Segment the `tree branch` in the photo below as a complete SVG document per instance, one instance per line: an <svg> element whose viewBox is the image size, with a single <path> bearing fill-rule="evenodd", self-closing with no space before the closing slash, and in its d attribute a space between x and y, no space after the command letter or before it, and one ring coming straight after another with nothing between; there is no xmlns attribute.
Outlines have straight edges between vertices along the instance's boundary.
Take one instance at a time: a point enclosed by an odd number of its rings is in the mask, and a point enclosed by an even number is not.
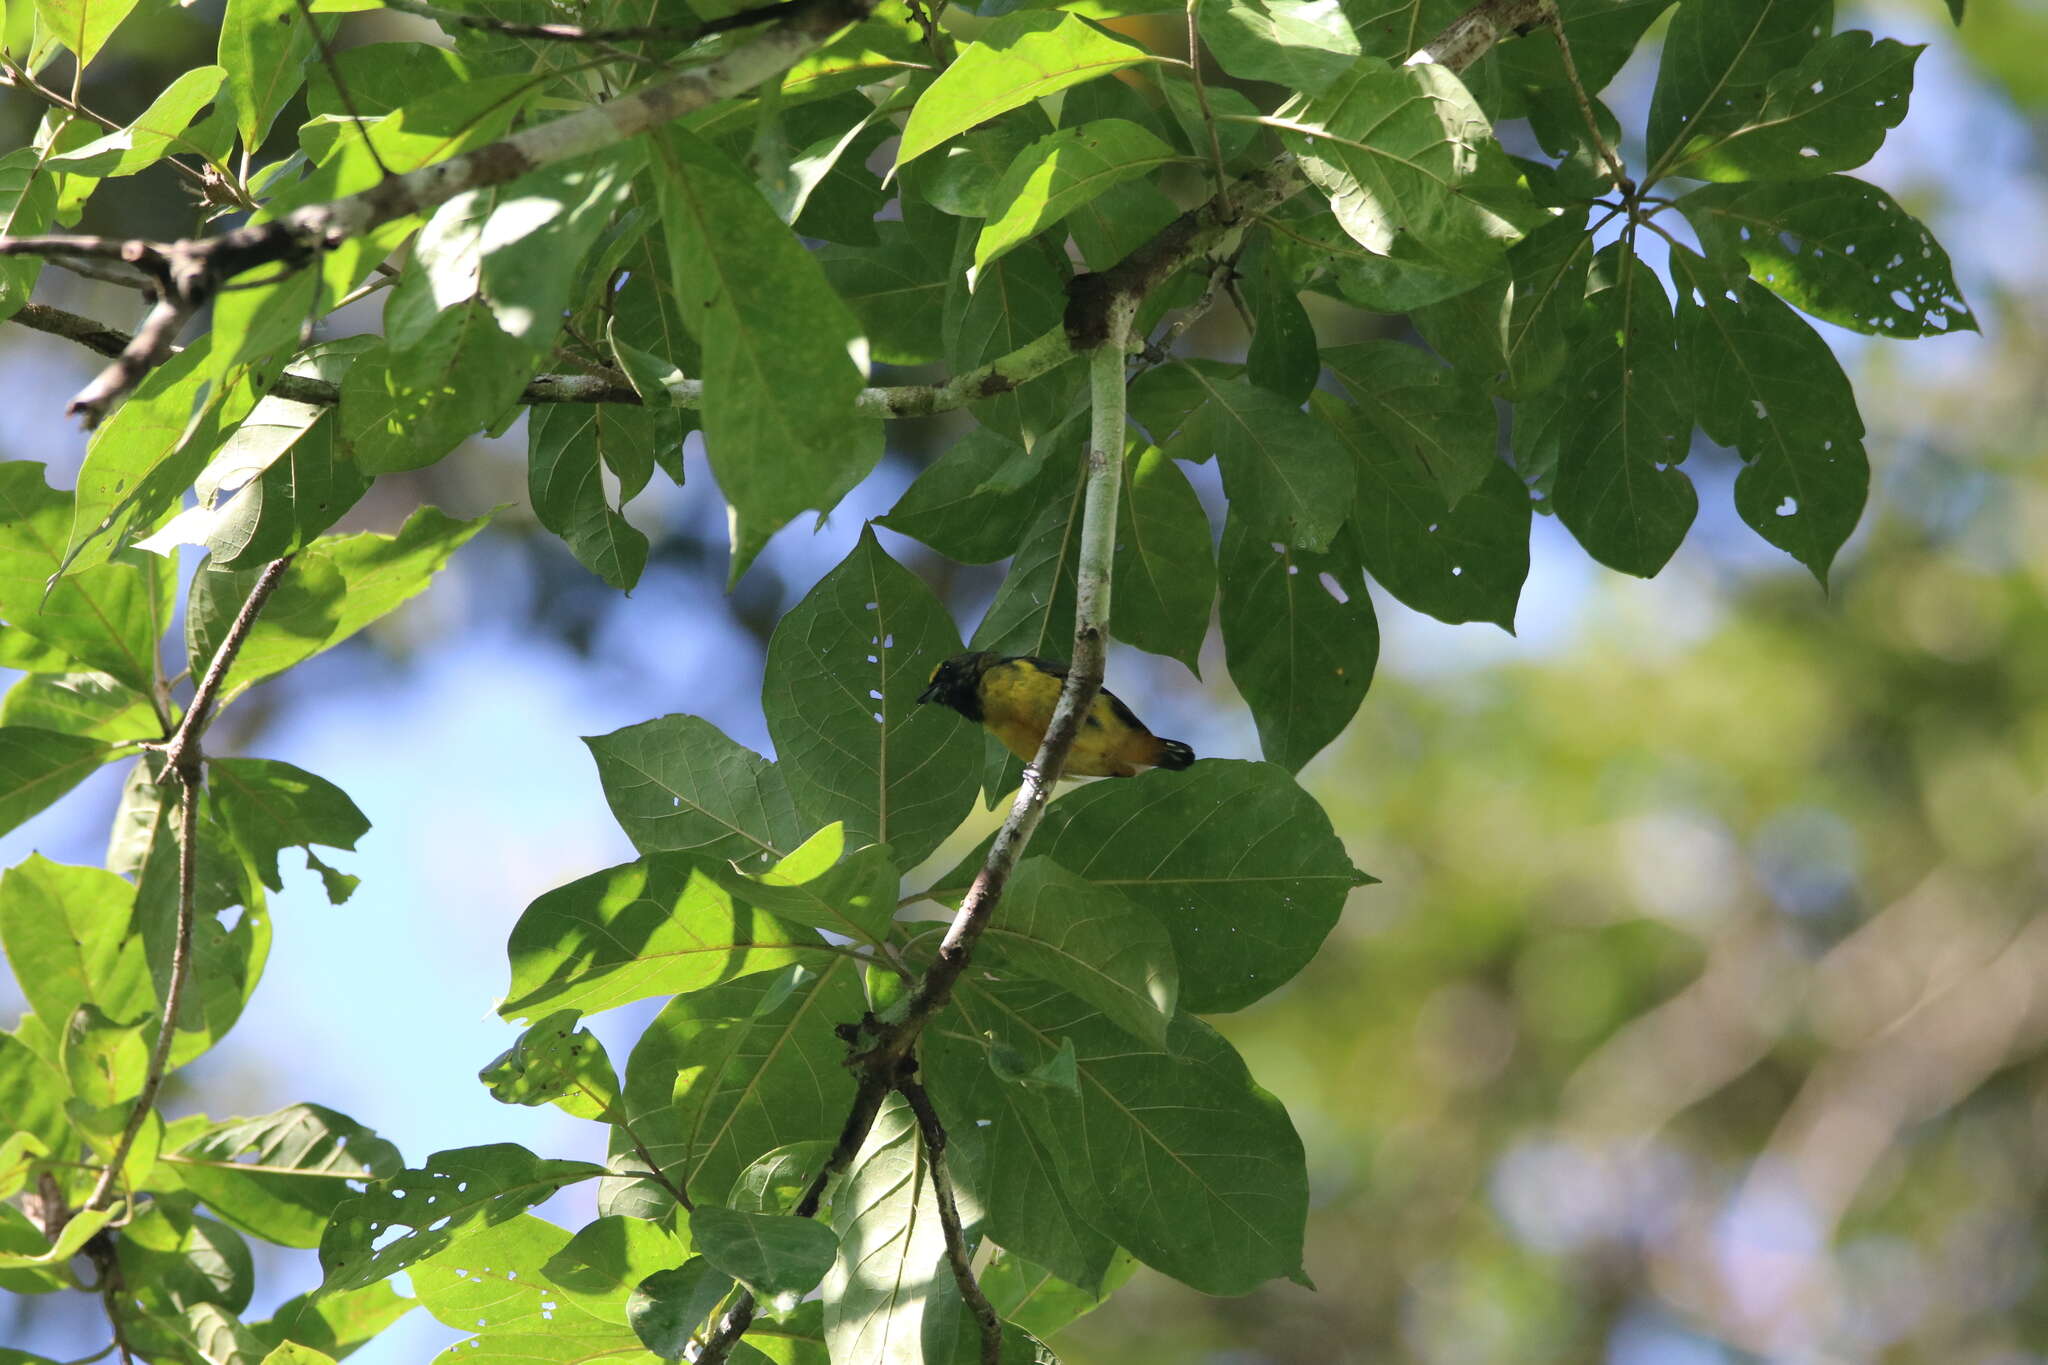
<svg viewBox="0 0 2048 1365"><path fill-rule="evenodd" d="M141 267L159 281L159 304L122 354L68 404L66 411L91 428L166 355L178 329L231 278L266 264L300 267L318 252L367 233L385 223L428 210L467 190L510 182L537 169L601 150L753 87L785 71L848 24L866 17L874 0L793 0L783 25L717 59L610 101L528 128L475 150L390 178L356 195L299 209L280 219L209 237L166 243L58 236L0 237L0 255L113 256Z"/></svg>
<svg viewBox="0 0 2048 1365"><path fill-rule="evenodd" d="M175 942L163 1007L163 1017L141 1088L111 1159L105 1166L85 1207L104 1210L111 1204L119 1174L153 1105L166 1073L182 999L190 974L191 944L194 921L199 799L203 782L201 742L231 665L292 559L289 555L265 566L210 663L178 728L160 745L149 745L164 755L164 781L177 784L180 794L179 861Z"/></svg>
<svg viewBox="0 0 2048 1365"><path fill-rule="evenodd" d="M592 28L553 23L525 23L449 9L420 0L382 0L382 7L442 24L473 28L510 37L562 42L604 44L634 41L662 41L689 43L713 34L764 24L786 16L798 8L797 0L789 0L750 8L694 25L680 26L657 25Z"/></svg>
<svg viewBox="0 0 2048 1365"><path fill-rule="evenodd" d="M943 1125L921 1082L905 1076L896 1087L913 1112L929 1164L933 1196L938 1209L949 1265L959 1292L977 1323L980 1335L980 1365L1001 1365L1003 1327L1001 1320L975 1279L950 1176L944 1158L947 1140Z"/></svg>

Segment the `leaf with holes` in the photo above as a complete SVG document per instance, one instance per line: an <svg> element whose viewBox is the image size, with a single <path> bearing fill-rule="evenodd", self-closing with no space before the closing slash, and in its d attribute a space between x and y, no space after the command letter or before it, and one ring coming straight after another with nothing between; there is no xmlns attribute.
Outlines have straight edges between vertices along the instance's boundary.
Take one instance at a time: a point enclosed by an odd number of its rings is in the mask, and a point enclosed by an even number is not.
<svg viewBox="0 0 2048 1365"><path fill-rule="evenodd" d="M1867 334L1911 339L1978 328L1954 279L1949 257L1929 231L1882 190L1849 176L1835 175L1812 181L1702 187L1678 201L1711 261L1744 263L1751 278L1812 316Z"/></svg>
<svg viewBox="0 0 2048 1365"><path fill-rule="evenodd" d="M1730 128L1731 118L1713 117L1690 129L1687 145L1673 164L1675 173L1716 181L1784 180L1823 175L1863 165L1879 150L1887 132L1904 120L1912 88L1915 63L1924 46L1874 39L1868 32L1850 31L1825 37L1795 66L1770 77L1761 100Z"/></svg>
<svg viewBox="0 0 2048 1365"><path fill-rule="evenodd" d="M253 859L264 884L274 891L283 889L276 858L284 848L301 847L310 852L313 844L353 851L357 840L369 830L371 824L344 791L313 774L276 760L231 758L209 760L210 790L221 818L245 853Z"/></svg>
<svg viewBox="0 0 2048 1365"><path fill-rule="evenodd" d="M439 1252L467 1233L503 1221L546 1199L562 1187L604 1174L604 1168L584 1162L540 1158L518 1144L501 1143L437 1152L422 1168L403 1170L338 1203L318 1244L326 1290L347 1290L373 1283Z"/></svg>
<svg viewBox="0 0 2048 1365"><path fill-rule="evenodd" d="M1532 502L1528 490L1508 465L1495 458L1480 485L1452 508L1433 479L1397 444L1326 396L1318 395L1316 406L1358 460L1358 494L1342 541L1378 583L1407 606L1447 622L1491 621L1512 632L1519 594L1529 569Z"/></svg>
<svg viewBox="0 0 2048 1365"><path fill-rule="evenodd" d="M587 1029L577 1028L581 1011L563 1008L538 1020L508 1049L478 1073L478 1078L498 1101L527 1107L551 1102L566 1113L580 1118L609 1120L617 1101L618 1080L601 1042Z"/></svg>
<svg viewBox="0 0 2048 1365"><path fill-rule="evenodd" d="M1221 629L1231 678L1253 713L1265 758L1296 772L1344 730L1363 699L1377 661L1380 632L1361 576L1341 558L1279 546L1232 516L1226 525L1221 552Z"/></svg>
<svg viewBox="0 0 2048 1365"><path fill-rule="evenodd" d="M1752 281L1722 275L1690 252L1673 252L1673 271L1680 288L1680 336L1698 397L1698 417L1709 438L1738 450L1747 462L1736 480L1736 510L1760 535L1807 566L1824 585L1834 556L1856 525L1867 495L1868 467L1862 441L1864 430L1849 383L1826 342L1788 307Z"/></svg>
<svg viewBox="0 0 2048 1365"><path fill-rule="evenodd" d="M1354 492L1355 478L1349 456L1324 425L1284 397L1240 379L1219 378L1209 369L1190 366L1186 370L1205 400L1191 412L1163 448L1168 456L1205 461L1212 452L1218 456L1231 507L1269 538L1317 551L1328 548Z"/></svg>
<svg viewBox="0 0 2048 1365"><path fill-rule="evenodd" d="M867 529L852 552L782 618L769 642L762 699L766 722L798 809L815 825L840 820L854 843L887 843L900 866L918 863L952 833L973 803L976 736L941 708L920 706L918 699L940 662L959 651L959 637L950 617L926 584L891 558Z"/></svg>
<svg viewBox="0 0 2048 1365"><path fill-rule="evenodd" d="M1668 172L1678 155L1697 138L1741 126L1764 101L1772 78L1797 66L1831 28L1832 0L1683 0L1667 32L1649 113L1647 149L1653 180Z"/></svg>
<svg viewBox="0 0 2048 1365"><path fill-rule="evenodd" d="M585 740L595 760L608 803L634 846L644 853L687 852L722 858L773 860L794 849L803 841L803 831L781 767L730 739L708 722L693 716L672 715Z"/></svg>
<svg viewBox="0 0 2048 1365"><path fill-rule="evenodd" d="M1697 511L1697 495L1689 479L1677 467L1689 451L1693 421L1693 382L1679 355L1670 302L1654 272L1618 242L1601 252L1594 265L1601 284L1590 297L1592 333L1578 340L1573 370L1565 377L1568 431L1560 446L1554 495L1556 514L1592 557L1614 569L1644 577L1654 576L1680 544Z"/></svg>

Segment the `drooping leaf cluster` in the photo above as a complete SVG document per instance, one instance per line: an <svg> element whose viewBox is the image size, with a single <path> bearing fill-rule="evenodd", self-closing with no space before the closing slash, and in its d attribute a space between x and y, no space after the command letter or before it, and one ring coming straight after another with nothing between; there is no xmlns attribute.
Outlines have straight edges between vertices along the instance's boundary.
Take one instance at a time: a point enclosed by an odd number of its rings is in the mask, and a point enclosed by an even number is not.
<svg viewBox="0 0 2048 1365"><path fill-rule="evenodd" d="M1379 648L1368 583L1433 618L1514 624L1535 514L1556 515L1597 562L1650 576L1674 554L1699 510L1685 463L1700 437L1735 453L1740 518L1823 580L1860 514L1869 473L1853 394L1809 316L1875 336L1914 338L1974 326L1940 246L1885 192L1852 176L1905 115L1918 48L1834 28L1826 0L1562 0L1563 49L1537 6L1502 1L1483 51L1445 42L1462 4L1192 0L1193 32L1150 2L941 10L887 0L822 28L761 84L716 84L818 6L724 27L735 6L600 2L577 15L604 43L562 42L553 6L504 0L438 12L447 42L384 41L322 52L356 0L228 0L216 55L111 129L54 100L31 145L0 156L0 235L69 228L104 182L168 164L208 190L199 230L281 221L427 168L484 167L456 192L238 280L93 434L71 493L22 462L0 468L0 662L23 673L0 707L0 828L22 823L107 761L133 760L104 869L28 861L0 878L0 941L32 1011L0 1043L0 1288L41 1293L123 1272L109 1306L138 1355L184 1363L339 1358L412 1306L388 1281L405 1270L419 1305L474 1336L449 1359L680 1358L745 1295L760 1313L734 1358L855 1363L979 1359L978 1329L948 1267L929 1140L892 1095L840 1176L805 1206L855 1097L844 1028L897 1007L938 949L934 926L905 909L960 904L987 846L940 875L918 872L1016 767L955 714L915 703L937 661L964 648L1065 657L1074 628L1090 418L1079 350L1093 282L1129 292L1146 349L1134 364L1113 561L1115 638L1196 667L1212 619L1267 762L1219 760L1070 791L1051 806L959 988L918 1049L968 1247L1017 1361L1144 1264L1215 1294L1303 1273L1306 1164L1289 1118L1202 1015L1245 1008L1303 969L1362 878L1294 774L1343 730L1365 696ZM182 626L194 678L233 640L220 703L339 643L414 595L480 525L423 509L393 535L332 531L380 476L424 468L524 417L532 516L610 586L634 587L651 546L626 509L697 433L730 516L735 578L781 526L836 506L882 459L886 418L962 409L968 419L879 523L949 559L1009 567L965 642L944 604L870 533L775 628L762 695L773 761L692 716L667 716L588 741L607 801L640 857L548 891L518 918L503 1013L528 1028L479 1078L507 1104L553 1104L596 1125L591 1161L490 1144L407 1162L366 1126L310 1103L258 1118L164 1120L145 1103L181 913L196 918L190 980L167 1062L187 1064L230 1027L262 970L282 852L300 848L337 902L356 889L312 847L351 848L369 822L331 783L270 759L209 757L203 796L183 796L156 752L187 706L164 661L184 550L201 551ZM99 57L132 5L9 0L0 45L15 86ZM682 72L713 90L676 119L578 156L550 156L549 132ZM320 1250L324 1283L256 1323L248 1237ZM1648 116L1626 128L1599 93L1669 11ZM668 1000L619 1066L581 1018L658 996ZM595 1181L599 1218L571 1235L526 1211L577 1181ZM54 326L28 310L38 259L0 254L0 316ZM1186 324L1212 308L1243 323L1233 351L1180 350ZM365 298L382 308L375 331L315 341L316 323ZM266 563L291 561L244 640L234 630ZM1205 500L1187 470L1215 460L1222 495ZM201 800L193 846L177 841L182 800Z"/></svg>

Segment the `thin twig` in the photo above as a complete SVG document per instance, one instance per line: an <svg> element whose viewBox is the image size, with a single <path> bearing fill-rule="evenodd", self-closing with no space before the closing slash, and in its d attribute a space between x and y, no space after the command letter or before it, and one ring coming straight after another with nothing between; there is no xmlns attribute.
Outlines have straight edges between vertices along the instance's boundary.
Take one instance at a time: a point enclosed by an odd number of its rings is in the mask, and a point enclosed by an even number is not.
<svg viewBox="0 0 2048 1365"><path fill-rule="evenodd" d="M384 162L369 133L368 126L356 106L345 78L339 67L326 34L316 21L308 0L296 0L297 7L315 46L323 66L334 85L344 111L381 176L389 178L393 173Z"/></svg>
<svg viewBox="0 0 2048 1365"><path fill-rule="evenodd" d="M292 559L288 555L265 566L215 654L180 725L158 746L164 758L164 782L176 783L180 791L179 866L176 937L163 1006L163 1018L141 1088L120 1139L84 1207L105 1210L112 1202L114 1185L150 1111L166 1073L182 998L190 972L191 942L194 918L199 801L203 779L201 742L231 665Z"/></svg>
<svg viewBox="0 0 2048 1365"><path fill-rule="evenodd" d="M120 130L123 125L86 107L75 99L40 83L31 72L4 53L0 53L0 71L6 78L0 84L21 89L55 108L82 118L110 132ZM179 173L203 188L206 182L205 173L180 161L174 156L165 156L165 160Z"/></svg>
<svg viewBox="0 0 2048 1365"><path fill-rule="evenodd" d="M980 1335L980 1365L1001 1365L1003 1329L1001 1319L979 1286L973 1273L971 1252L966 1243L951 1179L944 1157L948 1140L939 1116L921 1082L907 1076L898 1082L897 1089L913 1111L928 1163L933 1194L945 1242L947 1261L959 1291L976 1321Z"/></svg>
<svg viewBox="0 0 2048 1365"><path fill-rule="evenodd" d="M1545 0L1545 21L1555 40L1566 78L1596 149L1616 189L1626 197L1633 194L1635 187L1618 155L1601 132L1587 92L1577 70L1562 18L1554 0Z"/></svg>
<svg viewBox="0 0 2048 1365"><path fill-rule="evenodd" d="M1203 123L1208 137L1215 194L1220 197L1226 193L1228 182L1214 115L1210 106L1201 69L1201 53L1198 41L1197 0L1188 0L1185 8L1189 74Z"/></svg>
<svg viewBox="0 0 2048 1365"><path fill-rule="evenodd" d="M383 7L439 23L477 29L511 37L563 42L604 44L631 41L664 41L688 44L712 34L761 25L786 16L801 7L792 0L750 8L693 25L681 26L656 25L591 28L555 23L523 23L449 9L420 0L383 0Z"/></svg>

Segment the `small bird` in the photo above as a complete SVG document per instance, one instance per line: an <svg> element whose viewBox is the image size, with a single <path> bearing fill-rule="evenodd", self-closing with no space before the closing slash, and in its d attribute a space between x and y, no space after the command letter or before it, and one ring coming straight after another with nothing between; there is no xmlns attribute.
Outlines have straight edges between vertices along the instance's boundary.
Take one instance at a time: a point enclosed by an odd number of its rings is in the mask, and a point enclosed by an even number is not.
<svg viewBox="0 0 2048 1365"><path fill-rule="evenodd" d="M918 702L942 704L981 724L1015 754L1027 761L1036 756L1069 670L1065 664L1030 656L1007 656L985 651L959 654L940 662ZM1141 766L1185 770L1196 758L1186 743L1157 737L1116 697L1104 688L1092 704L1065 766L1065 776L1133 776Z"/></svg>

